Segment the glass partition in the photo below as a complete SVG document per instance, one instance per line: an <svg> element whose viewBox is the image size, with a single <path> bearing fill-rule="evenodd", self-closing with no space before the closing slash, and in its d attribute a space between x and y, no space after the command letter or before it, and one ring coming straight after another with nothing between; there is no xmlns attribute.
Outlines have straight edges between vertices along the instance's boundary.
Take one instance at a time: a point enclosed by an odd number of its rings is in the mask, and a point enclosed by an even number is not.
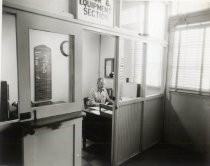
<svg viewBox="0 0 210 166"><path fill-rule="evenodd" d="M7 13L3 13L2 18L2 50L0 60L1 70L0 74L1 82L1 94L0 121L6 121L16 119L18 119L18 85L17 64L17 53L16 32L16 19L15 15L12 15Z"/></svg>
<svg viewBox="0 0 210 166"><path fill-rule="evenodd" d="M147 57L146 74L146 96L155 95L155 94L159 94L161 93L162 75L162 70L163 52L163 48L162 46L157 44L151 44L153 43L149 44L148 43L147 53Z"/></svg>
<svg viewBox="0 0 210 166"><path fill-rule="evenodd" d="M166 14L166 4L163 2L150 2L148 6L148 33L150 37L163 40L165 36Z"/></svg>
<svg viewBox="0 0 210 166"><path fill-rule="evenodd" d="M31 96L32 106L34 107L53 104L71 102L73 101L73 93L74 71L74 36L63 34L54 33L45 31L29 29L30 47L30 67L31 89Z"/></svg>
<svg viewBox="0 0 210 166"><path fill-rule="evenodd" d="M132 1L122 0L122 6L120 18L120 25L121 27L129 30L134 31L138 33L144 33L144 29L145 13L145 2L136 1Z"/></svg>
<svg viewBox="0 0 210 166"><path fill-rule="evenodd" d="M142 42L126 39L120 41L122 49L121 48L119 63L119 99L122 101L140 97L141 92L141 88L143 72L143 61L144 47L144 43Z"/></svg>

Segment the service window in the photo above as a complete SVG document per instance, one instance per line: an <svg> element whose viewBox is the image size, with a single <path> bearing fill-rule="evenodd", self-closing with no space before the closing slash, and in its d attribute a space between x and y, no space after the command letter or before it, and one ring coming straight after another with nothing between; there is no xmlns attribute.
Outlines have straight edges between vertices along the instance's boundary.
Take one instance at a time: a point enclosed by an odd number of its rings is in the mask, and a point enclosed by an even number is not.
<svg viewBox="0 0 210 166"><path fill-rule="evenodd" d="M81 68L82 64L82 48L81 50L82 42L82 30L77 25L73 24L68 21L64 21L56 18L51 18L34 14L27 14L21 13L17 15L18 19L17 25L18 27L18 51L19 57L18 61L20 66L19 70L20 88L20 107L22 113L37 111L37 118L78 111L81 111L82 105L82 93L81 89L82 81L82 72Z"/></svg>
<svg viewBox="0 0 210 166"><path fill-rule="evenodd" d="M163 82L162 84L163 72L163 62L164 48L160 45L158 44L148 43L147 52L147 58L146 63L147 61L146 70L146 96L156 95L164 93L162 91Z"/></svg>
<svg viewBox="0 0 210 166"><path fill-rule="evenodd" d="M1 94L0 121L7 121L11 120L18 119L18 83L17 62L17 52L16 31L16 16L9 13L3 13L2 16L2 47L0 61L0 68L1 90Z"/></svg>
<svg viewBox="0 0 210 166"><path fill-rule="evenodd" d="M120 39L120 47L119 70L119 99L120 101L124 101L141 97L141 93L143 86L142 87L143 77L143 72L144 62L143 58L144 54L144 49L145 45L142 41L138 41L129 39Z"/></svg>
<svg viewBox="0 0 210 166"><path fill-rule="evenodd" d="M55 33L31 29L29 30L30 46L30 68L31 90L31 99L33 107L53 104L62 103L73 102L73 87L69 85L73 84L74 78L73 64L74 54L74 36L70 35Z"/></svg>

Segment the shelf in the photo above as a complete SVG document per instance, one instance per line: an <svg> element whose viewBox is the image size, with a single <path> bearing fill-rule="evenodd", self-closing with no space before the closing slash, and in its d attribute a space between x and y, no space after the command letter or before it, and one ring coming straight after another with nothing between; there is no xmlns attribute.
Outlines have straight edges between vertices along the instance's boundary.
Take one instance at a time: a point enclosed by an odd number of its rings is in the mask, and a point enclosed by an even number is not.
<svg viewBox="0 0 210 166"><path fill-rule="evenodd" d="M33 135L35 133L35 129L36 129L44 127L48 127L54 129L56 129L60 127L62 122L64 122L80 118L84 117L86 114L84 112L80 111L76 112L70 113L54 116L48 117L31 121L23 122L21 122L21 126L23 127L24 131L24 135L31 134L29 135Z"/></svg>
<svg viewBox="0 0 210 166"><path fill-rule="evenodd" d="M19 119L14 119L16 120L12 120L4 121L0 122L0 126L7 125L7 124L11 124L19 122Z"/></svg>

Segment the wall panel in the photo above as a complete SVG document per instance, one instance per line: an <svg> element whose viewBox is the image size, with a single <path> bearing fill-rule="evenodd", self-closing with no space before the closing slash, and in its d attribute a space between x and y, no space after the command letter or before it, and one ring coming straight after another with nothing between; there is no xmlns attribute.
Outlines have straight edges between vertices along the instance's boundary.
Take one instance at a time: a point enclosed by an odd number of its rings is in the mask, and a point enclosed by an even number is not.
<svg viewBox="0 0 210 166"><path fill-rule="evenodd" d="M172 92L167 96L166 105L166 111L165 134L165 139L167 142L175 144L184 147L190 148L196 150L204 150L209 148L210 129L210 125L209 121L210 117L210 98L202 96L186 94L176 93Z"/></svg>
<svg viewBox="0 0 210 166"><path fill-rule="evenodd" d="M25 136L23 140L24 142L24 166L59 166L57 165L64 166L77 166L81 165L81 131L82 119L76 119L78 120L74 120L62 123L62 125L57 129L53 129L46 127L40 128L35 130L35 134L33 135L29 135Z"/></svg>
<svg viewBox="0 0 210 166"><path fill-rule="evenodd" d="M143 117L143 131L142 146L142 150L145 150L149 148L160 141L162 135L163 125L163 98L155 98L157 99L153 99L145 101Z"/></svg>
<svg viewBox="0 0 210 166"><path fill-rule="evenodd" d="M117 130L116 136L117 150L117 163L119 164L125 161L140 152L140 142L141 124L142 104L143 103L135 103L131 104L125 105L119 107L116 114L117 118L117 122L116 126Z"/></svg>

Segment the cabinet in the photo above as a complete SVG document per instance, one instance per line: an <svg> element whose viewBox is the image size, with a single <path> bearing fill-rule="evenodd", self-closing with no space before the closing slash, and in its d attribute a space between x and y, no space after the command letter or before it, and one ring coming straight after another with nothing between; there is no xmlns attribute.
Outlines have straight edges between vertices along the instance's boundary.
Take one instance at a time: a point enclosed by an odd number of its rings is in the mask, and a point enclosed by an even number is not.
<svg viewBox="0 0 210 166"><path fill-rule="evenodd" d="M24 155L24 166L59 166L57 165L64 166L77 166L81 165L81 144L82 118L85 114L78 112L73 113L52 117L45 118L37 121L36 122L32 121L27 123L23 123L23 131L24 135L23 139ZM33 132L28 131L32 130Z"/></svg>
<svg viewBox="0 0 210 166"><path fill-rule="evenodd" d="M83 111L87 114L83 120L82 135L83 133L83 148L87 147L86 146L86 139L88 139L95 142L96 143L103 144L107 144L111 146L112 130L112 115L106 113L102 114L104 112L101 112L98 114L91 112L91 109L89 108Z"/></svg>

